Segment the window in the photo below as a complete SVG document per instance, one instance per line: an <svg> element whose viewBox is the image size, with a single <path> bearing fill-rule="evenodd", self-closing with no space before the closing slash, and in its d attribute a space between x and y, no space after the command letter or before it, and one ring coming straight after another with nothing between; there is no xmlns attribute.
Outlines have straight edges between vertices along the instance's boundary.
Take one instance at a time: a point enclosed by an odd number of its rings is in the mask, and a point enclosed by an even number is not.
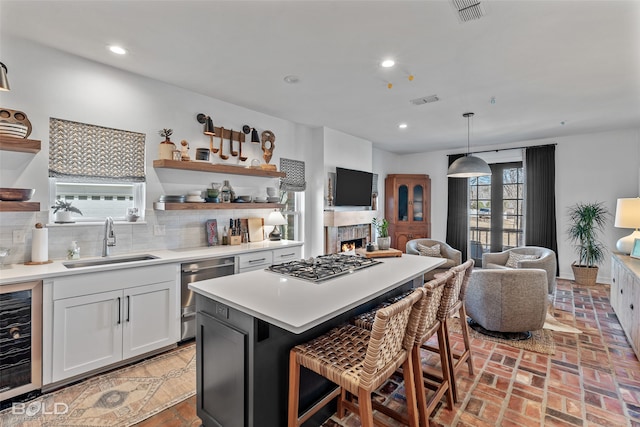
<svg viewBox="0 0 640 427"><path fill-rule="evenodd" d="M473 177L469 179L469 214L470 254L478 266L481 266L482 252L498 252L523 244L523 224L524 212L523 208L524 196L524 176L522 162L491 164L492 176Z"/></svg>
<svg viewBox="0 0 640 427"><path fill-rule="evenodd" d="M50 178L50 206L54 206L56 199L61 199L71 203L82 212L82 216L74 215L74 222L100 222L110 215L115 221L124 220L129 209L135 208L142 218L145 204L145 183L131 183L127 184L115 183L110 184L104 183L82 183L68 182L55 178ZM52 211L51 211L49 223L54 222Z"/></svg>
<svg viewBox="0 0 640 427"><path fill-rule="evenodd" d="M288 240L293 240L304 241L304 222L302 212L302 208L304 205L304 192L284 191L281 194L281 198L282 202L285 206L282 212L282 214L287 221L287 224L281 227L282 238Z"/></svg>
<svg viewBox="0 0 640 427"><path fill-rule="evenodd" d="M108 215L116 220L124 220L129 210L136 209L140 218L144 220L145 192L145 135L143 134L54 118L50 118L50 148L49 153L50 207L58 200L64 200L81 211L82 215L74 215L74 221L83 222L103 221ZM51 210L49 222L53 222L53 214Z"/></svg>

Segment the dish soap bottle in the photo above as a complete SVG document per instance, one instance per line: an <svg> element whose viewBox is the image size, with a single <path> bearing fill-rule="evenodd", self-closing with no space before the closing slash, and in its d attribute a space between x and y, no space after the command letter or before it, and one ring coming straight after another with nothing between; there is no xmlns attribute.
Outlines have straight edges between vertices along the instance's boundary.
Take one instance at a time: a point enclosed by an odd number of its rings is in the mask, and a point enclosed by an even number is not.
<svg viewBox="0 0 640 427"><path fill-rule="evenodd" d="M78 245L77 241L72 241L71 246L68 251L67 258L67 259L72 260L76 260L80 259L80 249Z"/></svg>

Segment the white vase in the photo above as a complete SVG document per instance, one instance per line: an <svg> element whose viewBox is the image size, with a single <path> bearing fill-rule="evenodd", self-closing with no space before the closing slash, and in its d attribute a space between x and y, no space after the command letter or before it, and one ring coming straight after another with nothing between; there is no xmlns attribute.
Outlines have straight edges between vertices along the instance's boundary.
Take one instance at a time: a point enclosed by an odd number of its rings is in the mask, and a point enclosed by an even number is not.
<svg viewBox="0 0 640 427"><path fill-rule="evenodd" d="M59 211L55 213L55 222L58 223L68 223L73 222L70 211Z"/></svg>
<svg viewBox="0 0 640 427"><path fill-rule="evenodd" d="M386 250L390 248L391 237L378 237L377 239L378 249L381 250Z"/></svg>

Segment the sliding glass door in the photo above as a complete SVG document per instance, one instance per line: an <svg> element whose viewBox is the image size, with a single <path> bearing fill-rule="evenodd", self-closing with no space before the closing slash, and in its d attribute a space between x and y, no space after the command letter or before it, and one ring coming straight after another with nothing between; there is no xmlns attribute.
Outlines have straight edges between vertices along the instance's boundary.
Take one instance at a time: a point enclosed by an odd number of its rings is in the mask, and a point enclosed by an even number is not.
<svg viewBox="0 0 640 427"><path fill-rule="evenodd" d="M482 252L497 252L523 244L523 225L524 175L521 161L520 162L506 163L491 164L492 176L469 178L469 219L470 257L474 259L477 266L481 266Z"/></svg>

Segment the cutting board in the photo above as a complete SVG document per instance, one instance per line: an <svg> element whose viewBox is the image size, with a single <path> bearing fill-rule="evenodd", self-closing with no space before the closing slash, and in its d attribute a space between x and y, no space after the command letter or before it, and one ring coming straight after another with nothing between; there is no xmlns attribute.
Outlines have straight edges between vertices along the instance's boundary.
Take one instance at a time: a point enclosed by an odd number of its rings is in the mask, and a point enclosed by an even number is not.
<svg viewBox="0 0 640 427"><path fill-rule="evenodd" d="M368 252L364 248L359 248L355 250L357 254L370 258L394 257L402 257L402 251L392 248L384 250L379 250Z"/></svg>
<svg viewBox="0 0 640 427"><path fill-rule="evenodd" d="M249 237L249 241L254 242L263 241L264 239L263 222L263 218L247 218Z"/></svg>

